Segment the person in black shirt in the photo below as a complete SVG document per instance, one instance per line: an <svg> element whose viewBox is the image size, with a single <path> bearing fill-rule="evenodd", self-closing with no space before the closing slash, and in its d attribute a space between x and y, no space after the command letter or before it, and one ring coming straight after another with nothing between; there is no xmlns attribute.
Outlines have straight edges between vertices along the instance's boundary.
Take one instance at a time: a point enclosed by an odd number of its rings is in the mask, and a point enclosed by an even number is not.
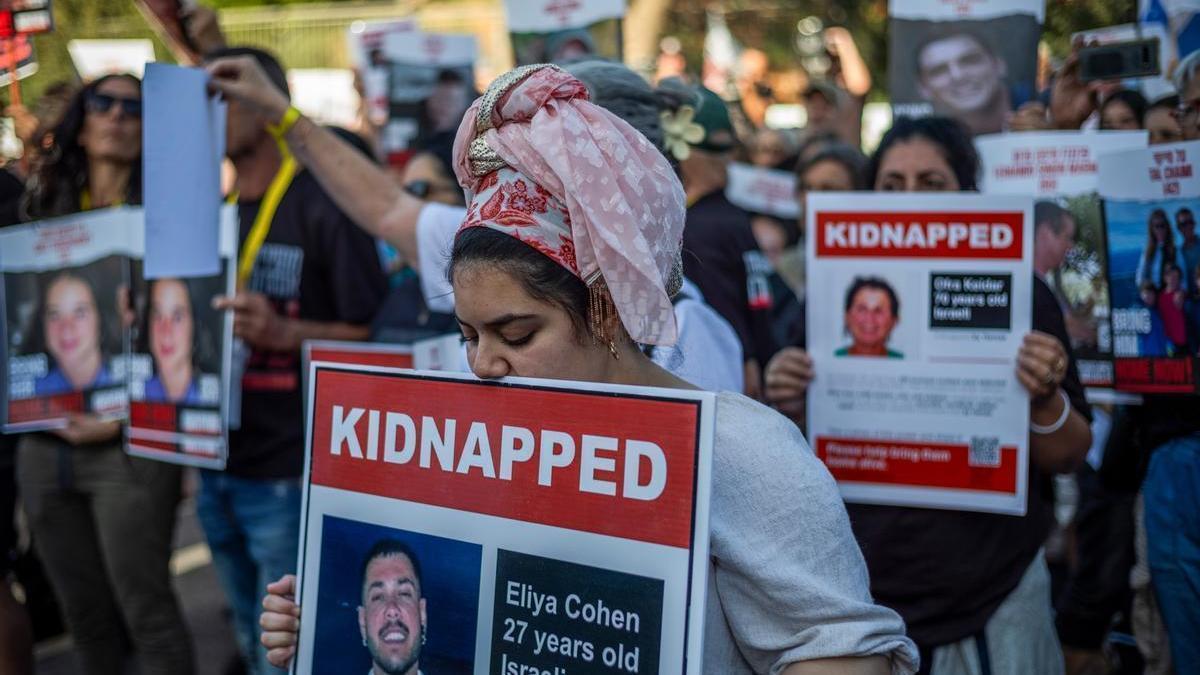
<svg viewBox="0 0 1200 675"><path fill-rule="evenodd" d="M203 471L197 510L233 611L239 646L253 673L268 673L270 668L257 638L258 595L267 582L295 570L300 515L304 428L301 382L301 344L307 339L366 340L370 323L387 289L373 240L350 222L308 172L298 171L275 205L270 198L284 182L285 157L262 116L236 101L229 101L226 154L234 164L243 256L256 253L245 245L252 228L270 228L254 259L250 276L240 280L237 296L217 300L218 308L234 311L234 335L246 345L243 365L240 428L230 431L228 463L225 472ZM287 91L283 68L267 53L252 48L226 48L212 52L207 58L246 55L257 61L281 90Z"/></svg>
<svg viewBox="0 0 1200 675"><path fill-rule="evenodd" d="M1033 327L1018 355L1018 378L1031 395L1031 422L1049 428L1065 413L1065 422L1051 433L1030 433L1030 475L1027 514L1020 517L976 512L849 504L847 510L870 571L874 599L900 612L922 653L922 673L959 673L958 664L978 659L988 665L981 672L1017 675L1060 671L1062 658L1051 615L1049 577L1041 550L1052 523L1050 474L1073 471L1091 445L1090 412L1078 374L1061 310L1048 286L1035 276L1033 286ZM880 191L975 191L978 161L967 130L947 117L918 120L901 119L883 139L867 170L868 183ZM782 352L767 368L767 391L772 402L785 408L796 406L813 375L811 362L801 349Z"/></svg>
<svg viewBox="0 0 1200 675"><path fill-rule="evenodd" d="M698 286L706 302L733 326L743 345L745 394L761 398L762 366L777 350L773 331L772 314L773 301L769 277L771 269L753 234L750 214L729 202L724 193L727 182L727 167L736 141L728 111L723 101L714 93L701 87L695 91L695 122L704 132L699 141L685 149L676 144L669 145L679 162L680 173L689 205L683 240L683 274ZM686 87L683 83L665 82L667 90Z"/></svg>

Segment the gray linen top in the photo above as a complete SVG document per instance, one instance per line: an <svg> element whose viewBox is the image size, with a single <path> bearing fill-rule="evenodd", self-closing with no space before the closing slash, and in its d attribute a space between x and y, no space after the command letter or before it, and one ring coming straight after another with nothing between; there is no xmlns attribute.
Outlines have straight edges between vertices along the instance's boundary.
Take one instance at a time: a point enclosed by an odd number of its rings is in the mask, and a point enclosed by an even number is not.
<svg viewBox="0 0 1200 675"><path fill-rule="evenodd" d="M868 574L835 482L792 421L743 395L726 392L717 395L710 528L710 561L706 616L703 673L778 673L794 662L821 658L884 655L890 659L894 675L915 673L918 656L914 643L906 637L903 620L891 609L874 604L870 596Z"/></svg>

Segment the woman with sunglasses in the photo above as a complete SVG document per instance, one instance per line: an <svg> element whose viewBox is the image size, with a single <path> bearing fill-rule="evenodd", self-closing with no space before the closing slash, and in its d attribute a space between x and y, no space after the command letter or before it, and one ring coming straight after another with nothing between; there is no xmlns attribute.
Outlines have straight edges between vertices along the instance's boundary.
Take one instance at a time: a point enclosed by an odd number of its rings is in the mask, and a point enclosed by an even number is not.
<svg viewBox="0 0 1200 675"><path fill-rule="evenodd" d="M73 416L66 427L51 432L25 435L19 441L19 485L37 549L56 590L77 652L79 672L91 675L123 674L129 643L140 661L141 671L148 675L186 675L193 672L191 641L172 588L168 564L181 479L179 466L126 456L122 448L120 423L101 421L87 414ZM49 148L40 159L26 196L26 212L30 219L50 218L95 208L138 203L141 199L141 84L130 75L104 77L84 87L69 101L58 124L52 129Z"/></svg>
<svg viewBox="0 0 1200 675"><path fill-rule="evenodd" d="M685 211L683 189L665 157L628 124L587 101L583 83L561 70L544 65L523 67L500 77L465 116L455 144L455 174L470 196L468 215L454 241L450 264L455 307L473 372L482 379L522 376L690 389L694 387L647 359L639 345L672 343L679 334L670 299L682 283L680 248ZM911 673L916 655L896 615L870 601L865 570L834 484L795 428L777 414L738 393L724 392L717 396L708 585L702 673L751 673L876 675ZM293 657L300 611L292 599L294 576L269 585L261 622L271 661L280 666ZM406 664L394 672L416 672L421 645L415 644Z"/></svg>
<svg viewBox="0 0 1200 675"><path fill-rule="evenodd" d="M1184 266L1182 255L1178 251L1169 218L1163 209L1153 209L1147 221L1147 241L1139 259L1135 275L1135 283L1140 287L1145 281L1149 281L1161 289L1163 282L1163 271L1167 265L1176 265L1182 270Z"/></svg>

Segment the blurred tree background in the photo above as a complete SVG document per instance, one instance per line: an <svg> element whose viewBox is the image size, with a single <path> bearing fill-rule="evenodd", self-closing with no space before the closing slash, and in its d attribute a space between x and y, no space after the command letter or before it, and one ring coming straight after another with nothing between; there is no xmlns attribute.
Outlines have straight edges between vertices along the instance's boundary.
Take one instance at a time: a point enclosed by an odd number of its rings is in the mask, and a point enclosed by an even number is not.
<svg viewBox="0 0 1200 675"><path fill-rule="evenodd" d="M725 0L707 3L696 0L629 0L632 12L641 12L626 27L627 33L648 26L650 33L640 36L642 42L657 45L657 39L670 33L679 39L691 69L698 70L702 62L706 8L722 9L733 37L743 46L753 46L767 52L774 71L794 70L800 62L796 41L798 21L810 16L818 17L826 26L845 26L853 35L874 79L873 99L886 97L887 25L887 0ZM153 38L158 59L171 60L171 56L137 11L132 0L54 0L56 32L33 39L41 68L38 74L22 82L22 91L32 100L49 84L76 78L67 50L69 40L79 38ZM1048 0L1044 37L1053 55L1060 58L1068 51L1070 34L1079 30L1133 21L1136 15L1136 0ZM314 0L200 0L206 4L220 8L302 4ZM456 0L427 0L394 4L409 7L444 5ZM323 4L385 4L350 0L319 0Z"/></svg>

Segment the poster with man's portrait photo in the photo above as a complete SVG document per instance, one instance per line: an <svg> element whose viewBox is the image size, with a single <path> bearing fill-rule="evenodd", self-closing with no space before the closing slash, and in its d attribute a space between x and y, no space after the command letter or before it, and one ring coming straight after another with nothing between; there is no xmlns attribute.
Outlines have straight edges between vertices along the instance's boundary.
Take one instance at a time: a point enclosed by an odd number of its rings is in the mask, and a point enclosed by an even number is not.
<svg viewBox="0 0 1200 675"><path fill-rule="evenodd" d="M5 367L0 412L6 433L62 428L71 415L91 413L114 420L126 416L124 338L130 319L129 298L129 259L133 242L142 225L141 210L120 208L91 212L9 228L0 233L0 283L3 301L3 339L0 353Z"/></svg>
<svg viewBox="0 0 1200 675"><path fill-rule="evenodd" d="M1100 191L1102 198L1108 260L1108 291L1112 308L1110 313L1116 389L1141 393L1168 393L1191 394L1200 392L1200 237L1195 220L1200 216L1200 181L1195 162L1200 153L1200 143L1189 142L1103 155L1100 159Z"/></svg>
<svg viewBox="0 0 1200 675"><path fill-rule="evenodd" d="M559 0L505 0L506 16L515 59L518 66L539 63L567 63L581 59L597 57L617 61L622 61L622 19L625 13L625 0L590 0L586 2L574 2Z"/></svg>
<svg viewBox="0 0 1200 675"><path fill-rule="evenodd" d="M327 515L323 519L314 651L312 672L329 673L405 672L415 664L425 674L468 675L474 671L482 550L479 545Z"/></svg>
<svg viewBox="0 0 1200 675"><path fill-rule="evenodd" d="M968 3L949 3L942 0L891 0L890 5L889 89L895 116L943 115L960 119L975 135L1002 132L1008 113L1036 96L1037 55L1044 5L1042 0L984 0Z"/></svg>
<svg viewBox="0 0 1200 675"><path fill-rule="evenodd" d="M222 208L220 244L221 268L218 274L208 276L145 278L141 249L131 262L131 300L133 320L129 329L128 390L131 416L126 432L126 449L130 454L173 463L216 469L224 468L227 453L226 438L231 375L232 341L232 315L213 309L213 298L233 295L235 286L237 219L233 207Z"/></svg>

